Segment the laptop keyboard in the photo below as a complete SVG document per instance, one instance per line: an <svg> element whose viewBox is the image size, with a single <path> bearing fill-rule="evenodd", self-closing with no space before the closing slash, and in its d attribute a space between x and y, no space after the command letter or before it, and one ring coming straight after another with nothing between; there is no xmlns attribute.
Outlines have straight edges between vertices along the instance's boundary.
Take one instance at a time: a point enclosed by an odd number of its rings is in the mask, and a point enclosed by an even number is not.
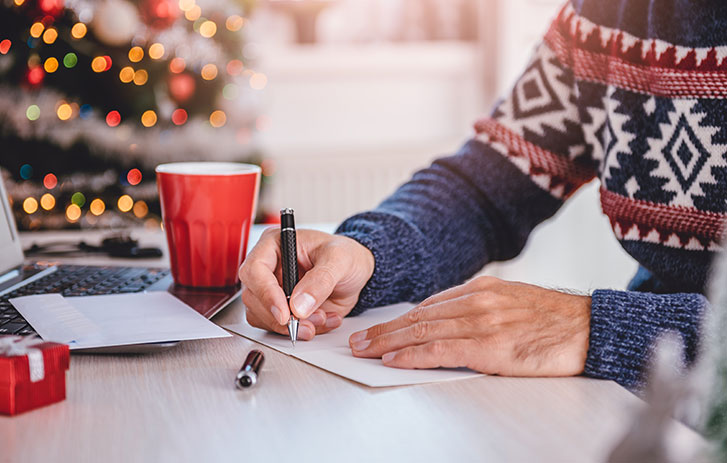
<svg viewBox="0 0 727 463"><path fill-rule="evenodd" d="M99 267L64 265L60 265L55 272L4 295L0 296L0 335L8 335L12 334L24 336L36 333L25 319L15 309L8 300L17 297L38 294L59 293L64 296L80 296L114 294L142 292L169 274L169 269L140 268L136 267Z"/></svg>

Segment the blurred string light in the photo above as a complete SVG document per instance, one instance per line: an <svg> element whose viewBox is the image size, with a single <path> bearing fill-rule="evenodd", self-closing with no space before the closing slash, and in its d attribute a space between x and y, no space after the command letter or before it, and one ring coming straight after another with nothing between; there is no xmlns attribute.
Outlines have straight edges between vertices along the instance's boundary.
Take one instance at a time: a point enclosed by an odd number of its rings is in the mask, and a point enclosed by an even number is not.
<svg viewBox="0 0 727 463"><path fill-rule="evenodd" d="M214 110L209 117L209 121L212 127L218 128L224 126L226 122L226 115L223 111L219 110Z"/></svg>
<svg viewBox="0 0 727 463"><path fill-rule="evenodd" d="M35 22L30 28L30 33L31 37L35 38L39 38L42 34L45 28L45 26L40 22Z"/></svg>
<svg viewBox="0 0 727 463"><path fill-rule="evenodd" d="M138 86L144 85L148 80L148 73L145 69L141 69L137 71L135 71L133 78L133 82Z"/></svg>
<svg viewBox="0 0 727 463"><path fill-rule="evenodd" d="M188 11L190 9L195 6L195 0L179 0L179 3L178 3L180 10L184 11Z"/></svg>
<svg viewBox="0 0 727 463"><path fill-rule="evenodd" d="M265 88L267 84L268 80L267 76L262 73L254 73L250 78L249 83L252 89L257 90L261 90Z"/></svg>
<svg viewBox="0 0 727 463"><path fill-rule="evenodd" d="M121 117L119 112L115 110L113 110L108 113L106 117L106 121L107 125L111 127L115 127L119 125L121 121Z"/></svg>
<svg viewBox="0 0 727 463"><path fill-rule="evenodd" d="M43 182L44 186L49 190L53 189L57 186L58 182L57 178L53 173L49 173L44 177Z"/></svg>
<svg viewBox="0 0 727 463"><path fill-rule="evenodd" d="M131 66L127 66L123 68L122 68L120 72L119 73L119 79L124 83L130 83L133 81L135 72L133 68Z"/></svg>
<svg viewBox="0 0 727 463"><path fill-rule="evenodd" d="M199 27L199 32L202 37L209 38L213 37L217 33L217 28L216 24L212 21L206 19Z"/></svg>
<svg viewBox="0 0 727 463"><path fill-rule="evenodd" d="M242 61L236 59L228 62L227 67L226 65L226 70L228 74L233 76L238 75L243 71L244 67Z"/></svg>
<svg viewBox="0 0 727 463"><path fill-rule="evenodd" d="M24 200L23 205L23 209L27 214L31 214L35 213L38 209L38 201L34 198L32 197L28 197Z"/></svg>
<svg viewBox="0 0 727 463"><path fill-rule="evenodd" d="M107 55L103 56L97 56L92 60L91 65L93 71L97 73L105 72L111 68L112 63L111 58Z"/></svg>
<svg viewBox="0 0 727 463"><path fill-rule="evenodd" d="M43 81L45 74L43 70L40 66L32 66L28 71L27 75L27 79L28 83L34 86L39 85Z"/></svg>
<svg viewBox="0 0 727 463"><path fill-rule="evenodd" d="M133 207L133 212L136 217L140 219L145 217L148 214L149 210L148 205L142 200L140 200L135 203Z"/></svg>
<svg viewBox="0 0 727 463"><path fill-rule="evenodd" d="M80 192L76 192L72 195L71 200L71 202L76 205L80 207L79 208L84 206L86 202L86 199L84 194Z"/></svg>
<svg viewBox="0 0 727 463"><path fill-rule="evenodd" d="M149 48L148 53L149 57L156 60L161 59L164 55L165 50L163 45L160 43L153 43Z"/></svg>
<svg viewBox="0 0 727 463"><path fill-rule="evenodd" d="M174 110L171 117L172 121L175 125L182 125L186 122L188 118L188 114L187 113L184 109L180 108Z"/></svg>
<svg viewBox="0 0 727 463"><path fill-rule="evenodd" d="M139 184L142 180L142 175L141 171L137 168L132 168L127 174L127 180L130 185L134 186Z"/></svg>
<svg viewBox="0 0 727 463"><path fill-rule="evenodd" d="M212 80L216 78L218 73L218 70L215 64L210 63L203 66L201 71L201 75L203 79L208 80Z"/></svg>
<svg viewBox="0 0 727 463"><path fill-rule="evenodd" d="M14 0L15 5L17 6L21 6L24 2L24 0Z"/></svg>
<svg viewBox="0 0 727 463"><path fill-rule="evenodd" d="M71 30L71 36L75 39L79 39L83 38L86 34L87 32L87 28L85 24L80 22L75 24L74 25Z"/></svg>
<svg viewBox="0 0 727 463"><path fill-rule="evenodd" d="M33 170L32 166L28 164L23 164L25 165L22 165L19 172L22 179L26 180L30 179L33 175Z"/></svg>
<svg viewBox="0 0 727 463"><path fill-rule="evenodd" d="M86 119L92 115L93 111L92 107L88 104L83 104L79 109L79 115L82 119Z"/></svg>
<svg viewBox="0 0 727 463"><path fill-rule="evenodd" d="M175 57L170 61L169 66L170 72L177 74L183 72L186 66L185 60L179 57Z"/></svg>
<svg viewBox="0 0 727 463"><path fill-rule="evenodd" d="M81 209L78 205L74 204L70 204L66 209L66 217L68 221L72 223L77 221L80 219L81 215Z"/></svg>
<svg viewBox="0 0 727 463"><path fill-rule="evenodd" d="M223 88L223 97L228 100L233 100L237 98L239 93L237 85L231 83L226 85Z"/></svg>
<svg viewBox="0 0 727 463"><path fill-rule="evenodd" d="M147 110L142 114L141 119L142 124L146 127L151 127L155 125L157 121L157 117L156 113L152 110Z"/></svg>
<svg viewBox="0 0 727 463"><path fill-rule="evenodd" d="M201 9L198 5L193 5L193 6L185 11L185 18L190 21L194 21L198 20L201 16Z"/></svg>
<svg viewBox="0 0 727 463"><path fill-rule="evenodd" d="M105 211L106 207L104 201L99 198L95 198L97 199L92 200L89 207L91 213L96 216L100 216Z"/></svg>
<svg viewBox="0 0 727 463"><path fill-rule="evenodd" d="M43 209L48 211L53 209L55 206L56 202L55 198L52 194L48 193L46 193L42 195L40 200L40 204Z"/></svg>
<svg viewBox="0 0 727 463"><path fill-rule="evenodd" d="M0 54L4 55L8 53L11 47L12 43L9 39L5 39L1 41L0 42Z"/></svg>
<svg viewBox="0 0 727 463"><path fill-rule="evenodd" d="M26 117L31 121L37 121L40 116L40 108L36 105L34 104L27 107L26 112Z"/></svg>
<svg viewBox="0 0 727 463"><path fill-rule="evenodd" d="M138 46L134 46L129 50L128 57L130 61L134 63L138 62L142 60L144 55L144 52L142 48Z"/></svg>
<svg viewBox="0 0 727 463"><path fill-rule="evenodd" d="M43 41L47 44L53 44L56 40L58 36L58 31L54 28L47 28L43 34Z"/></svg>
<svg viewBox="0 0 727 463"><path fill-rule="evenodd" d="M50 57L45 61L44 65L44 69L47 73L51 73L55 72L58 68L59 64L58 60L54 57Z"/></svg>
<svg viewBox="0 0 727 463"><path fill-rule="evenodd" d="M128 212L132 209L134 201L133 200L129 195L123 195L118 199L117 204L117 206L120 211L124 212Z"/></svg>
<svg viewBox="0 0 727 463"><path fill-rule="evenodd" d="M238 15L232 15L227 18L225 25L228 30L234 32L239 30L243 26L244 22L244 18Z"/></svg>
<svg viewBox="0 0 727 463"><path fill-rule="evenodd" d="M71 68L75 67L78 62L78 59L76 54L71 52L65 55L63 59L63 63L65 67L70 69Z"/></svg>
<svg viewBox="0 0 727 463"><path fill-rule="evenodd" d="M58 106L58 107L56 111L57 116L60 120L65 121L71 118L73 114L73 110L71 106L67 103L63 103Z"/></svg>

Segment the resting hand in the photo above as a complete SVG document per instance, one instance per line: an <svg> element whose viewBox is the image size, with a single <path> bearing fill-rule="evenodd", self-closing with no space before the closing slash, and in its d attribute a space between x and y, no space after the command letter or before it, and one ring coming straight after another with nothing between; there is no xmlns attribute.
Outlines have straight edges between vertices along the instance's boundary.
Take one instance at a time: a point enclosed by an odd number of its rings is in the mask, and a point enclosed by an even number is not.
<svg viewBox="0 0 727 463"><path fill-rule="evenodd" d="M352 335L349 340L354 355L358 357L381 358L386 366L401 368L467 367L480 372L508 376L567 376L581 374L584 368L588 345L590 317L590 297L568 294L527 284L503 281L492 277L479 277L467 283L432 296L403 316Z"/></svg>
<svg viewBox="0 0 727 463"><path fill-rule="evenodd" d="M325 333L341 325L343 317L348 314L355 304L362 289L373 274L374 266L374 257L368 249L351 238L310 230L299 229L297 233L297 248L299 269L301 277L291 296L290 309L300 320L298 339L309 340L317 334ZM242 296L248 322L253 326L286 335L290 313L285 295L281 286L282 276L279 228L272 228L265 231L257 244L249 253L239 271L239 275L244 288Z"/></svg>

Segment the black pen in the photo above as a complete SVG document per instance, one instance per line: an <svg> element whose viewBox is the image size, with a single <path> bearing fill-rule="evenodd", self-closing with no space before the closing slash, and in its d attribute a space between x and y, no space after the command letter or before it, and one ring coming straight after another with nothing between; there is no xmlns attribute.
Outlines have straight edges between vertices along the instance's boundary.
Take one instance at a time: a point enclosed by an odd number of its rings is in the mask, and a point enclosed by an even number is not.
<svg viewBox="0 0 727 463"><path fill-rule="evenodd" d="M288 307L290 311L290 298L294 288L298 281L298 268L297 253L296 234L294 216L294 210L287 208L281 211L281 249L282 281L283 289L288 302ZM298 327L299 321L296 319L291 310L290 319L288 325L288 329L291 341L294 347L297 340Z"/></svg>
<svg viewBox="0 0 727 463"><path fill-rule="evenodd" d="M238 389L243 389L251 387L257 383L264 360L263 353L257 350L251 350L248 355L236 377L236 385Z"/></svg>

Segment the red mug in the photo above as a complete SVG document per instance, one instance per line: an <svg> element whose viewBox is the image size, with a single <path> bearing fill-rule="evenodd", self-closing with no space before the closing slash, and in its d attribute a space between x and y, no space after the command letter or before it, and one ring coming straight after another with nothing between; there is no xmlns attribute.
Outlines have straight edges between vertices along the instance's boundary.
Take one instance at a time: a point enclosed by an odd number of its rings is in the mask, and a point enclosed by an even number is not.
<svg viewBox="0 0 727 463"><path fill-rule="evenodd" d="M192 287L228 287L239 283L238 270L246 255L250 227L254 219L262 171L257 165L219 162L180 162L158 165L156 171L163 221L168 243L172 275L177 284Z"/></svg>

